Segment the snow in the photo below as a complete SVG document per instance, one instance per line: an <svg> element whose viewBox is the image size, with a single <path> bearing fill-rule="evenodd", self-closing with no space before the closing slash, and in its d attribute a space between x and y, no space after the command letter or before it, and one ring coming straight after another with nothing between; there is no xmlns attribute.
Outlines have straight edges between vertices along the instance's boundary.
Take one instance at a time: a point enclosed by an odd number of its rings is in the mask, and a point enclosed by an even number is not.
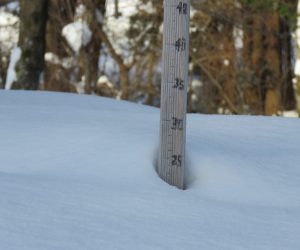
<svg viewBox="0 0 300 250"><path fill-rule="evenodd" d="M19 60L21 56L21 52L22 52L20 48L19 47L15 47L11 52L10 58L9 65L7 72L7 76L6 80L5 89L11 89L12 87L13 82L17 80L16 69L15 70L16 65Z"/></svg>
<svg viewBox="0 0 300 250"><path fill-rule="evenodd" d="M19 20L17 17L10 13L6 12L1 12L0 19L0 26L7 26L16 24Z"/></svg>
<svg viewBox="0 0 300 250"><path fill-rule="evenodd" d="M113 84L111 83L106 75L101 75L103 76L100 76L97 82L97 85L100 86L105 84L107 86L112 89L114 88Z"/></svg>
<svg viewBox="0 0 300 250"><path fill-rule="evenodd" d="M86 6L84 4L80 4L76 7L75 14L75 18L82 18L85 14L87 10Z"/></svg>
<svg viewBox="0 0 300 250"><path fill-rule="evenodd" d="M0 248L11 250L28 249L32 250L73 249L203 249L207 250L234 249L265 250L300 249L300 187L299 120L294 118L188 115L187 146L189 177L187 190L181 191L166 184L157 177L153 167L157 150L159 126L159 109L97 97L57 93L13 91L0 91Z"/></svg>
<svg viewBox="0 0 300 250"><path fill-rule="evenodd" d="M81 48L89 44L91 40L92 36L92 33L88 25L85 21L81 20L79 20L65 26L62 31L62 34L66 39L68 43L73 50L75 52L78 54Z"/></svg>
<svg viewBox="0 0 300 250"><path fill-rule="evenodd" d="M300 76L300 59L298 59L296 60L295 69L295 74L296 76Z"/></svg>
<svg viewBox="0 0 300 250"><path fill-rule="evenodd" d="M92 38L92 32L88 24L84 19L84 15L86 14L86 6L82 4L80 4L76 7L75 14L75 21L65 26L62 30L62 34L65 38L70 46L76 54L78 54L81 48L87 46L90 42Z"/></svg>
<svg viewBox="0 0 300 250"><path fill-rule="evenodd" d="M115 4L113 0L108 0L106 4L107 5L106 18L106 24L104 27L111 41L114 41L113 46L117 53L123 55L129 62L131 58L129 58L128 51L129 47L128 46L130 43L128 38L126 34L130 26L130 17L137 13L137 5L139 4L139 0L133 0L129 1L127 0L123 0L119 2L119 7L120 17L115 18L115 11L114 4Z"/></svg>
<svg viewBox="0 0 300 250"><path fill-rule="evenodd" d="M244 34L243 29L242 29L238 27L234 27L233 34L234 39L235 47L237 50L241 50L243 47L243 42L244 44L243 40Z"/></svg>
<svg viewBox="0 0 300 250"><path fill-rule="evenodd" d="M298 114L297 110L293 110L289 111L279 112L280 115L284 117L297 118L299 118L299 112Z"/></svg>
<svg viewBox="0 0 300 250"><path fill-rule="evenodd" d="M11 2L7 4L6 3L6 8L11 12L19 12L20 7L20 3L18 1L15 1Z"/></svg>
<svg viewBox="0 0 300 250"><path fill-rule="evenodd" d="M64 67L65 69L69 69L76 66L76 60L72 57L68 57L60 58L55 54L51 52L46 52L45 55L45 61L56 65L60 65Z"/></svg>
<svg viewBox="0 0 300 250"><path fill-rule="evenodd" d="M19 18L16 16L0 8L0 48L3 52L10 51L17 44L19 36L18 32L19 28Z"/></svg>

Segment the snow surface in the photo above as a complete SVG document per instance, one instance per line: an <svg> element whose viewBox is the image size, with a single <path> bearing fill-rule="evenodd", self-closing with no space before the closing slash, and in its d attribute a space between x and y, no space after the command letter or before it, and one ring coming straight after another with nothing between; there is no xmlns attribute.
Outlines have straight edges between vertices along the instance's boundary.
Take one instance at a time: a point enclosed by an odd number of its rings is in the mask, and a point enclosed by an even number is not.
<svg viewBox="0 0 300 250"><path fill-rule="evenodd" d="M181 191L166 184L158 178L153 168L158 142L159 120L159 109L97 97L40 92L0 91L0 249L12 250L93 249L216 249L263 249L300 249L300 153L300 119L227 116L188 115L187 149L189 174L187 190Z"/></svg>

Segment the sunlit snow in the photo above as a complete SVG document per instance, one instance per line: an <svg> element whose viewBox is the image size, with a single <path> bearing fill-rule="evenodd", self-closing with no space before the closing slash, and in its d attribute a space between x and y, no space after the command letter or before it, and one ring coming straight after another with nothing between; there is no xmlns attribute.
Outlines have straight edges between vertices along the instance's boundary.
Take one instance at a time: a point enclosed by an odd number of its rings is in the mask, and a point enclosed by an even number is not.
<svg viewBox="0 0 300 250"><path fill-rule="evenodd" d="M281 249L298 250L300 245L300 187L299 120L293 118L188 115L187 140L188 171L187 190L181 191L168 185L158 178L154 170L159 135L159 109L124 102L90 96L33 92L0 91L0 248L12 250L93 249L198 249L213 250L227 249L272 250Z"/></svg>

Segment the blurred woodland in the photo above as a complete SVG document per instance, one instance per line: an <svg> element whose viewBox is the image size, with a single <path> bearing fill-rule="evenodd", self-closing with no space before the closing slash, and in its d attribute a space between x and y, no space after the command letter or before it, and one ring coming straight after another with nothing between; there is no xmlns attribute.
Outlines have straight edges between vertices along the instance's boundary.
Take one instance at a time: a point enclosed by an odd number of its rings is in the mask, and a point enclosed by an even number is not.
<svg viewBox="0 0 300 250"><path fill-rule="evenodd" d="M154 106L160 106L161 65L163 18L163 0L22 0L18 1L0 0L0 17L11 17L11 22L0 21L0 88L12 89L43 90L90 94L132 101ZM217 114L281 115L286 111L300 111L300 34L298 30L298 0L192 0L190 62L190 82L188 92L188 112ZM15 53L19 47L19 56ZM17 38L12 37L17 32Z"/></svg>

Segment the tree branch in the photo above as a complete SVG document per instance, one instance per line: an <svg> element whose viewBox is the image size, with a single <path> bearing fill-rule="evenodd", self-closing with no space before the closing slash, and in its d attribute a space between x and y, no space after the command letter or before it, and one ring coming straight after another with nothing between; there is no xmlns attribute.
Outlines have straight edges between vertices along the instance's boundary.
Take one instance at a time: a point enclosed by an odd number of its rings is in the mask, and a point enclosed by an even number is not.
<svg viewBox="0 0 300 250"><path fill-rule="evenodd" d="M238 109L231 101L227 94L225 92L223 88L219 83L212 75L206 67L201 64L200 65L200 66L203 71L214 85L217 87L223 96L224 99L227 103L231 111L235 114L239 114L241 113Z"/></svg>
<svg viewBox="0 0 300 250"><path fill-rule="evenodd" d="M106 33L104 32L102 26L98 27L98 33L102 42L106 45L112 57L117 63L119 66L120 67L124 68L128 68L128 67L124 62L122 57L117 53L108 37Z"/></svg>

